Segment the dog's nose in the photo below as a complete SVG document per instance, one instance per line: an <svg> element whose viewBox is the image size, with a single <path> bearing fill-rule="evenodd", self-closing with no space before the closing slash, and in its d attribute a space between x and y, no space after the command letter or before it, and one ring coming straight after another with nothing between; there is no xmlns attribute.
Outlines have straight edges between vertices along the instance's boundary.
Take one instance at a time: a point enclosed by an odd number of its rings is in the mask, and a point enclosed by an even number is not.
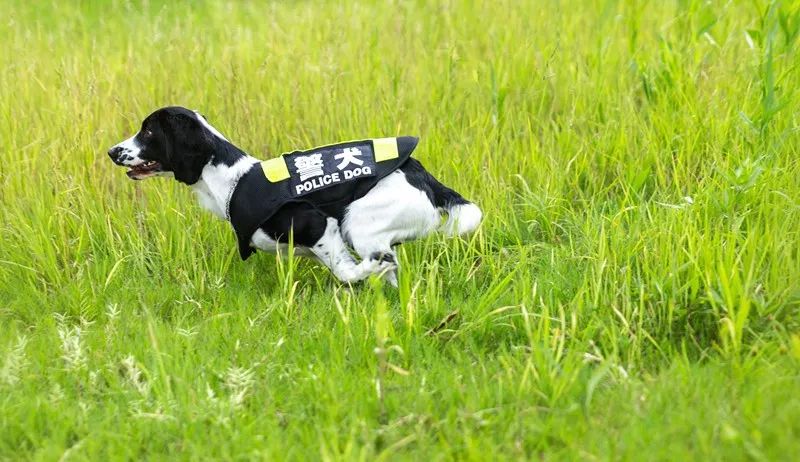
<svg viewBox="0 0 800 462"><path fill-rule="evenodd" d="M114 161L116 161L119 157L120 153L122 152L123 148L118 146L115 146L110 149L109 148L108 154L110 158Z"/></svg>

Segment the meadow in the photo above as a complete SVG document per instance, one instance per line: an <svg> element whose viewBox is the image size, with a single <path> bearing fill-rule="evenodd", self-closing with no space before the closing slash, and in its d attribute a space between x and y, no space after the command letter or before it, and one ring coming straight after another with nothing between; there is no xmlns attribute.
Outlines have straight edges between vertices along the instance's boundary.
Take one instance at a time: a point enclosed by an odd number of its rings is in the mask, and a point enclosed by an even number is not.
<svg viewBox="0 0 800 462"><path fill-rule="evenodd" d="M737 2L601 0L296 2L176 1L29 2L4 0L0 10L0 460L795 460L800 450L800 25L799 2L758 0ZM374 281L346 288L311 260L262 253L240 262L231 228L199 208L189 188L167 179L132 182L106 156L107 148L134 133L147 113L167 104L198 109L235 144L261 159L337 141L399 135L421 136L415 156L439 179L481 206L486 218L475 235L454 239L435 236L399 247L402 269L397 290Z"/></svg>

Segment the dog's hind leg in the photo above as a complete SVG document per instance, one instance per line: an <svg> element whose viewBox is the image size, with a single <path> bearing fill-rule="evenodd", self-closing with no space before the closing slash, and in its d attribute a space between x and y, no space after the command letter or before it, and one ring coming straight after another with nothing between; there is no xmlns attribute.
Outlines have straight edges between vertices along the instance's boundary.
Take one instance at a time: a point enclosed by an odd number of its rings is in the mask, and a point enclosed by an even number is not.
<svg viewBox="0 0 800 462"><path fill-rule="evenodd" d="M320 262L328 266L337 278L342 282L349 283L360 281L372 274L380 274L396 271L396 260L392 251L388 253L375 252L365 257L360 263L356 263L342 237L337 220L333 218L327 218L327 226L323 235L310 249Z"/></svg>
<svg viewBox="0 0 800 462"><path fill-rule="evenodd" d="M440 224L440 214L425 192L410 184L404 172L397 171L383 179L362 198L352 203L347 209L343 223L344 235L360 257L366 260L377 254L382 255L384 259L397 263L396 255L392 249L393 245L424 236L434 231ZM397 287L397 275L395 271L385 273L384 278L393 285Z"/></svg>
<svg viewBox="0 0 800 462"><path fill-rule="evenodd" d="M389 269L381 272L381 277L395 287L398 285L397 273L398 267L398 260L396 254L392 248L390 236L386 235L380 235L378 236L373 236L369 239L361 239L353 241L353 246L355 251L363 261L378 260L385 262L393 267Z"/></svg>

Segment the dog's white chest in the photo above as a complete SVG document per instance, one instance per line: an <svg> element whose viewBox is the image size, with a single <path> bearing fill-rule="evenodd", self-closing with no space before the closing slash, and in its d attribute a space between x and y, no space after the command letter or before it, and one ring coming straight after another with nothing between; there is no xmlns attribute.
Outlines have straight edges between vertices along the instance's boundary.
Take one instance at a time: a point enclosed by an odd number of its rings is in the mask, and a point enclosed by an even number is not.
<svg viewBox="0 0 800 462"><path fill-rule="evenodd" d="M221 203L215 196L206 182L202 180L200 180L193 185L194 191L201 206L211 212L220 219L227 219L226 214Z"/></svg>
<svg viewBox="0 0 800 462"><path fill-rule="evenodd" d="M269 237L264 231L259 229L252 235L251 242L254 247L259 250L271 253L279 253L284 256L286 256L288 251L288 244L278 242ZM312 257L313 253L307 247L295 246L294 250L294 254L298 256Z"/></svg>
<svg viewBox="0 0 800 462"><path fill-rule="evenodd" d="M286 248L286 244L279 243L268 236L265 232L261 230L257 230L253 235L251 241L253 246L259 250L274 253L279 250L283 250Z"/></svg>

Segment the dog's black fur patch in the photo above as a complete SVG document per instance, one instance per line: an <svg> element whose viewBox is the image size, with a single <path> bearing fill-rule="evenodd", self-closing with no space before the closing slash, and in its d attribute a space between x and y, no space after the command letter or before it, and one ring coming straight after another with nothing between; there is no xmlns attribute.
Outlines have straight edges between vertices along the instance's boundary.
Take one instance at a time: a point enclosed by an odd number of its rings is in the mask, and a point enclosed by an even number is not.
<svg viewBox="0 0 800 462"><path fill-rule="evenodd" d="M430 201L436 206L442 208L469 203L461 195L450 188L442 184L426 170L418 160L411 158L399 169L405 174L407 182L414 187L425 193Z"/></svg>

